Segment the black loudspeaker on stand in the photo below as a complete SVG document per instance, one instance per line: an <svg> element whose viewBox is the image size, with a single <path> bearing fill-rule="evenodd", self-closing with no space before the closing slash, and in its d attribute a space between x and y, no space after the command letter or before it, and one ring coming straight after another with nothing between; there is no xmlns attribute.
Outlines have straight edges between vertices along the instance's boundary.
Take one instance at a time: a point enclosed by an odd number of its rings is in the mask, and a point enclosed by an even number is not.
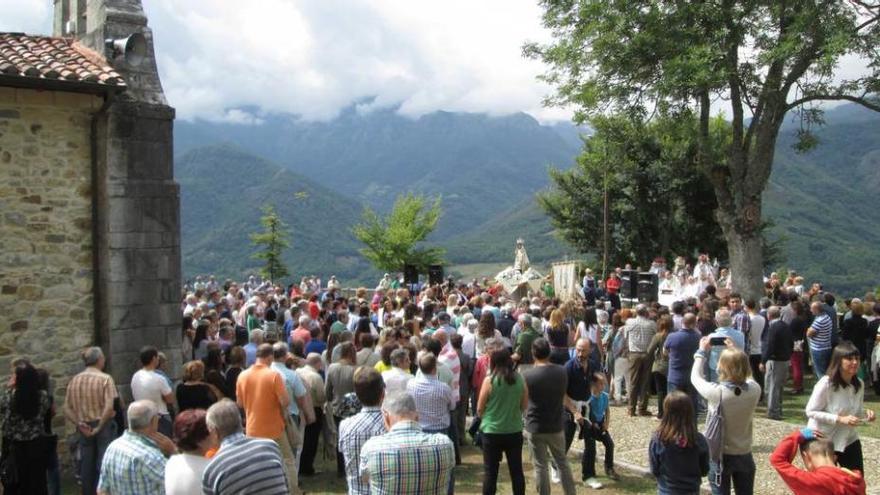
<svg viewBox="0 0 880 495"><path fill-rule="evenodd" d="M657 273L647 272L642 272L638 274L637 294L639 302L658 302L658 297L659 282Z"/></svg>
<svg viewBox="0 0 880 495"><path fill-rule="evenodd" d="M624 299L637 299L638 295L637 289L638 273L634 270L621 270L621 280L620 297Z"/></svg>
<svg viewBox="0 0 880 495"><path fill-rule="evenodd" d="M413 265L404 265L404 283L408 285L414 284L418 284L419 280L419 275L417 267Z"/></svg>
<svg viewBox="0 0 880 495"><path fill-rule="evenodd" d="M429 285L438 285L443 283L444 274L444 270L442 265L430 265L428 271Z"/></svg>

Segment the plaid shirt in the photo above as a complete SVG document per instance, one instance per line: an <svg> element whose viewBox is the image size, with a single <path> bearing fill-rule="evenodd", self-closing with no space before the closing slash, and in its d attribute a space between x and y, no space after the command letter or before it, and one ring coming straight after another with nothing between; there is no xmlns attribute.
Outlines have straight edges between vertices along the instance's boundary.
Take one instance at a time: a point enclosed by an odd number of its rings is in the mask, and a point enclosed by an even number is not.
<svg viewBox="0 0 880 495"><path fill-rule="evenodd" d="M417 422L404 420L395 424L388 433L372 438L365 443L361 451L360 464L360 476L369 477L370 493L374 495L396 495L400 494L441 495L447 492L450 476L455 463L453 443L445 434L424 434Z"/></svg>
<svg viewBox="0 0 880 495"><path fill-rule="evenodd" d="M629 352L646 353L651 341L656 333L656 323L647 318L638 316L627 321L623 328L629 343Z"/></svg>
<svg viewBox="0 0 880 495"><path fill-rule="evenodd" d="M439 380L436 375L421 375L408 382L407 390L413 397L417 405L419 417L419 423L423 429L438 430L448 428L450 424L450 416L449 412L455 408L455 403L452 389L447 385Z"/></svg>
<svg viewBox="0 0 880 495"><path fill-rule="evenodd" d="M369 483L360 478L358 461L359 462L362 447L366 441L373 437L381 435L385 433L384 421L380 407L363 407L359 413L342 421L339 427L339 451L343 453L345 461L345 468L349 495L370 495Z"/></svg>
<svg viewBox="0 0 880 495"><path fill-rule="evenodd" d="M111 443L105 453L102 462L98 490L107 492L113 495L164 495L165 491L164 483L166 460L156 444L150 439L140 434L126 430L122 436Z"/></svg>

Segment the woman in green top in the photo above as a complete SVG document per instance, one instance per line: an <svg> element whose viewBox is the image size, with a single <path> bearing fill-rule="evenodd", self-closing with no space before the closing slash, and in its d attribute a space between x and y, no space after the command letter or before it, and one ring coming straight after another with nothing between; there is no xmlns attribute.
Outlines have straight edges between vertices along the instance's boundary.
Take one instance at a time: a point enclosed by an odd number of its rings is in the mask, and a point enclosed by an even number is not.
<svg viewBox="0 0 880 495"><path fill-rule="evenodd" d="M509 350L503 348L492 352L490 359L491 374L485 378L480 389L477 408L481 423L484 468L483 495L495 495L499 466L502 455L506 456L514 495L525 495L525 481L522 464L523 428L522 414L528 405L528 393L524 380L513 368L513 364Z"/></svg>

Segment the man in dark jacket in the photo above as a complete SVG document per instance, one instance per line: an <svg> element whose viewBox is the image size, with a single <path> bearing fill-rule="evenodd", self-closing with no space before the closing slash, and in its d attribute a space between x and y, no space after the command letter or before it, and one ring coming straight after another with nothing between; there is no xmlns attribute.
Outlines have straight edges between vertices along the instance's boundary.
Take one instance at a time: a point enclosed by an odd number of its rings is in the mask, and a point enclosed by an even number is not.
<svg viewBox="0 0 880 495"><path fill-rule="evenodd" d="M771 306L767 312L769 323L766 342L764 346L761 358L761 369L764 373L764 388L767 399L767 416L771 419L782 420L782 399L783 387L787 377L788 369L793 349L793 341L789 326L780 317L781 312L779 306Z"/></svg>

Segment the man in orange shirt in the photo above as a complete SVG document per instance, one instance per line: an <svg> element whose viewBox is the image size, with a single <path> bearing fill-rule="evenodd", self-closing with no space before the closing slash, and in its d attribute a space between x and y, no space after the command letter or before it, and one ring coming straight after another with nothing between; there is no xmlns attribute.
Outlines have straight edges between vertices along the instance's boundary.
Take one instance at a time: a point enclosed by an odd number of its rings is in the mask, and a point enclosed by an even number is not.
<svg viewBox="0 0 880 495"><path fill-rule="evenodd" d="M251 437L271 439L277 443L281 451L291 494L298 493L297 471L294 454L285 433L285 415L291 399L287 393L282 375L270 367L274 359L271 344L262 344L257 348L256 363L240 374L236 386L237 404L244 409L246 416L245 434Z"/></svg>

